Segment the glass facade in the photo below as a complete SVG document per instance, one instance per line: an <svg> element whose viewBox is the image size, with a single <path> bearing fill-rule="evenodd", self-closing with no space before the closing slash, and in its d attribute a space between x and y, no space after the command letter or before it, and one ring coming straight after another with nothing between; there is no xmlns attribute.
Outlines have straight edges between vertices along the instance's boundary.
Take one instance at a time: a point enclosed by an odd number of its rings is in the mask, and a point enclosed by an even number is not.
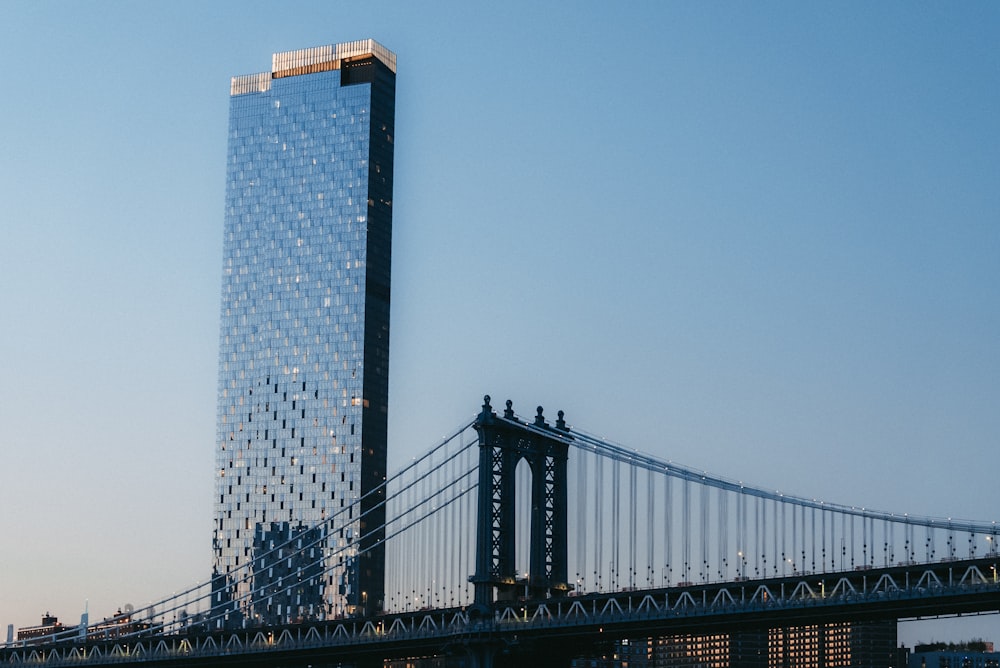
<svg viewBox="0 0 1000 668"><path fill-rule="evenodd" d="M385 558L378 547L384 511L377 508L386 462L395 56L374 41L369 40L274 55L272 72L233 78L231 87L220 333L213 562L216 603L230 605L229 623L325 618L381 608ZM317 548L297 553L295 568L279 565L274 548L288 540Z"/></svg>

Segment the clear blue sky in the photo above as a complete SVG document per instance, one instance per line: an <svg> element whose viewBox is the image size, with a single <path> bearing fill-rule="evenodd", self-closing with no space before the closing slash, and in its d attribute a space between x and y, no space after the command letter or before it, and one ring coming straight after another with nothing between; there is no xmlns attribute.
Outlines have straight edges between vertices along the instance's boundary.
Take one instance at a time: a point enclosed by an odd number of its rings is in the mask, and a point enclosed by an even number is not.
<svg viewBox="0 0 1000 668"><path fill-rule="evenodd" d="M46 610L73 622L88 599L95 619L128 602L140 605L205 578L209 572L218 312L229 77L270 69L270 53L371 37L398 53L389 459L400 464L473 415L486 392L529 414L535 404L566 411L570 423L638 449L750 483L831 501L917 514L1000 520L1000 90L1000 4L989 2L714 3L48 2L6 1L0 11L0 233L0 454L0 627L34 624ZM1000 621L995 615L954 629L942 623L918 631L925 640L981 635L1000 643Z"/></svg>

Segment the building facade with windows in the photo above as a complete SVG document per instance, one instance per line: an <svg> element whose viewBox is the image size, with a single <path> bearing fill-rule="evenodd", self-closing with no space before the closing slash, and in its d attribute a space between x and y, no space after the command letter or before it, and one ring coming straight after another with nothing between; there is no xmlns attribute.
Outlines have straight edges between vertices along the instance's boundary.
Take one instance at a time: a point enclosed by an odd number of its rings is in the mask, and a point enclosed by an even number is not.
<svg viewBox="0 0 1000 668"><path fill-rule="evenodd" d="M571 664L577 668L749 668L900 668L907 664L898 660L896 620L880 620L859 622L842 622L795 626L761 627L750 625L742 628L620 640L600 656L575 658ZM928 663L915 668L963 668L957 665L932 665ZM967 668L990 668L971 665Z"/></svg>
<svg viewBox="0 0 1000 668"><path fill-rule="evenodd" d="M1000 668L1000 653L994 651L993 643L981 640L965 643L951 644L939 643L927 645L917 645L909 656L907 664L908 668Z"/></svg>
<svg viewBox="0 0 1000 668"><path fill-rule="evenodd" d="M328 618L382 607L385 557L378 546L385 512L378 504L385 475L386 455L395 82L395 55L373 40L355 42L274 54L271 72L234 77L231 84L221 308L213 548L214 603L226 616L216 624L239 625L256 616L269 621ZM285 556L289 541L297 546L297 568L280 568L277 555Z"/></svg>

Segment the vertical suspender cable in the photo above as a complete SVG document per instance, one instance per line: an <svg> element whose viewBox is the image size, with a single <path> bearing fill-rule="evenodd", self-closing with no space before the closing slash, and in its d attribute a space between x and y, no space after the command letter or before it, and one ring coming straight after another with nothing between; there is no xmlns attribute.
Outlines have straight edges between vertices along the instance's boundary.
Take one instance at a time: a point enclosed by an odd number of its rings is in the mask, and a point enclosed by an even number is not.
<svg viewBox="0 0 1000 668"><path fill-rule="evenodd" d="M825 509L821 509L820 513L821 515L821 537L822 541L821 552L821 568L823 572L826 572L827 564L826 557L827 553L826 544L826 513Z"/></svg>
<svg viewBox="0 0 1000 668"><path fill-rule="evenodd" d="M846 568L847 561L846 556L847 516L847 513L841 513L841 526L840 543L841 547L840 556L840 568L842 569Z"/></svg>
<svg viewBox="0 0 1000 668"><path fill-rule="evenodd" d="M894 553L893 549L894 535L894 523L888 520L885 520L886 524L884 528L884 534L883 538L885 545L885 550L886 554L885 558L887 567L893 561Z"/></svg>
<svg viewBox="0 0 1000 668"><path fill-rule="evenodd" d="M742 489L736 493L736 506L737 548L737 572L740 578L744 577L743 565L746 553L745 534L745 526L746 522L745 511L745 495Z"/></svg>
<svg viewBox="0 0 1000 668"><path fill-rule="evenodd" d="M402 581L405 576L405 560L400 557L404 552L404 543L406 539L406 534L398 534L392 539L393 543L394 561L396 565L396 571L393 575L393 579L394 585L392 589L393 606L393 610L397 610L399 604ZM397 528L400 522L401 508L403 504L402 494L397 491L392 494L394 510L394 518Z"/></svg>
<svg viewBox="0 0 1000 668"><path fill-rule="evenodd" d="M578 482L577 487L577 515L579 519L575 524L577 543L576 556L576 580L577 586L582 585L581 580L586 572L586 559L585 555L587 544L586 537L587 496L585 492L587 488L587 462L588 458L585 452L580 450L577 459Z"/></svg>
<svg viewBox="0 0 1000 668"><path fill-rule="evenodd" d="M779 558L780 553L779 548L779 532L778 515L780 502L776 499L772 501L773 550L772 557L774 561L774 574L778 576Z"/></svg>
<svg viewBox="0 0 1000 668"><path fill-rule="evenodd" d="M630 496L629 503L630 507L629 528L629 557L630 561L629 574L629 587L635 588L636 566L636 554L638 547L636 543L637 488L637 467L633 464L629 464L629 476Z"/></svg>
<svg viewBox="0 0 1000 668"><path fill-rule="evenodd" d="M785 573L787 569L788 562L787 527L787 516L786 518L788 504L782 500L781 505L781 552L780 557L782 561L782 572Z"/></svg>
<svg viewBox="0 0 1000 668"><path fill-rule="evenodd" d="M669 472L664 476L664 566L663 583L666 587L672 580L671 562L672 560L672 525L671 521L674 507L672 492L672 478Z"/></svg>
<svg viewBox="0 0 1000 668"><path fill-rule="evenodd" d="M602 512L603 506L603 493L604 485L603 478L604 458L598 455L595 462L595 524L595 532L594 551L595 557L593 574L595 591L603 591L603 580L602 576L603 568L603 516Z"/></svg>
<svg viewBox="0 0 1000 668"><path fill-rule="evenodd" d="M728 521L728 493L720 487L717 491L719 509L718 548L718 553L717 562L718 566L717 573L720 581L728 578L728 540L730 527Z"/></svg>
<svg viewBox="0 0 1000 668"><path fill-rule="evenodd" d="M467 535L471 536L476 535L476 523L478 507L478 494L471 493L466 496L468 500L463 509L464 514L463 525L468 531ZM469 449L467 470L474 472L468 483L470 487L477 487L477 477L478 448L473 444ZM469 548L465 551L465 568L463 572L471 574L475 569L475 541L468 541ZM462 584L466 593L465 602L470 602L474 586L464 577Z"/></svg>
<svg viewBox="0 0 1000 668"><path fill-rule="evenodd" d="M710 501L709 487L705 483L700 483L700 510L701 520L699 529L701 541L701 550L700 578L703 582L707 582L709 577L708 548L708 542L710 531L709 525L710 521L709 507Z"/></svg>
<svg viewBox="0 0 1000 668"><path fill-rule="evenodd" d="M406 609L409 609L414 600L417 574L415 563L418 559L413 559L409 565L408 570L408 577L406 581L407 589ZM411 540L414 547L414 554L419 557L421 547L422 549L420 532L415 528L410 527L406 532L412 534ZM411 501L409 508L415 508L417 500L417 491L416 486L410 488L409 494ZM410 513L410 522L412 526L412 510Z"/></svg>
<svg viewBox="0 0 1000 668"><path fill-rule="evenodd" d="M438 608L440 604L440 585L444 580L444 575L447 564L444 554L436 553L442 549L441 541L437 541L429 551L429 557L433 562L437 562L436 576L429 584L427 605L433 605ZM436 530L445 528L442 524L445 515L440 511L444 500L440 497L440 493L444 486L444 467L440 464L436 469L435 477L438 481L436 488L431 490L431 494L438 497L435 502L431 504L430 512L434 513L432 521L428 523L428 530L431 536L441 536Z"/></svg>
<svg viewBox="0 0 1000 668"><path fill-rule="evenodd" d="M647 542L647 587L653 587L654 583L654 575L653 571L654 563L654 527L656 526L655 511L655 483L656 479L652 469L647 469L647 515L646 524L648 531L644 532Z"/></svg>
<svg viewBox="0 0 1000 668"><path fill-rule="evenodd" d="M755 577L762 577L761 568L762 546L761 529L761 507L760 509L761 500L759 496L754 496L754 510L755 524L754 535Z"/></svg>
<svg viewBox="0 0 1000 668"><path fill-rule="evenodd" d="M767 500L763 498L760 501L760 522L759 535L762 557L762 568L761 573L763 577L767 577L767 556L766 552L767 548L767 518L766 514L767 508Z"/></svg>
<svg viewBox="0 0 1000 668"><path fill-rule="evenodd" d="M426 593L430 588L428 580L433 581L436 576L436 564L432 565L430 559L429 535L426 522L421 521L415 528L421 536L421 549L418 558L423 566L422 571L422 576L417 584L417 589L414 603L415 609L426 607ZM422 482L419 496L417 500L418 505L428 498L429 488L435 472L433 468ZM421 519L426 516L429 511L428 506L421 506L421 512L417 514Z"/></svg>
<svg viewBox="0 0 1000 668"><path fill-rule="evenodd" d="M801 560L799 563L799 571L806 571L806 560L807 542L808 542L806 530L806 509L803 505L800 509L800 523L801 545Z"/></svg>
<svg viewBox="0 0 1000 668"><path fill-rule="evenodd" d="M798 538L797 521L797 514L799 511L798 505L791 505L792 515L791 523L792 531L792 541L790 553L790 559L794 561L798 547L797 538ZM791 563L793 571L797 570L794 563Z"/></svg>
<svg viewBox="0 0 1000 668"><path fill-rule="evenodd" d="M428 567L430 563L431 541L426 522L420 521L429 513L429 504L419 506L423 509L418 514L419 523L414 529L419 532L421 543L421 550L417 556L421 565L421 576L417 583L416 595L414 603L415 609L426 606L426 592L430 590L430 584L427 580L434 581L436 565ZM417 504L421 504L428 497L434 472L433 468L430 473L422 482L417 500ZM434 466L430 462L428 466Z"/></svg>
<svg viewBox="0 0 1000 668"><path fill-rule="evenodd" d="M856 540L855 538L857 517L852 514L849 519L850 523L850 534L851 532L850 543L851 565L852 569L855 568L857 551L856 550Z"/></svg>
<svg viewBox="0 0 1000 668"><path fill-rule="evenodd" d="M682 486L683 498L682 534L683 546L683 582L690 582L690 481L685 479Z"/></svg>
<svg viewBox="0 0 1000 668"><path fill-rule="evenodd" d="M442 604L445 608L454 606L455 587L459 581L457 566L458 552L463 541L453 540L448 552L448 558L449 566L447 570L446 581L442 583L439 589L442 593ZM448 513L446 517L451 536L459 536L457 523L458 503L449 503L458 495L458 489L453 488L448 496L449 505L447 509ZM457 480L460 473L460 462L456 459L450 467L453 473L448 477L449 481Z"/></svg>
<svg viewBox="0 0 1000 668"><path fill-rule="evenodd" d="M475 541L469 540L456 541L458 548L455 555L455 570L452 575L454 579L450 585L453 592L450 597L452 606L464 605L466 601L463 592L464 583L470 574L464 571L464 562L465 546ZM456 536L475 536L477 532L465 532L463 522L464 510L471 494L466 494L456 504L454 519ZM461 475L465 475L466 469L463 454L458 467ZM468 480L466 477L464 482L460 485L456 493L462 493Z"/></svg>
<svg viewBox="0 0 1000 668"><path fill-rule="evenodd" d="M816 517L816 508L812 506L811 513L811 526L810 530L811 534L811 571L816 572L816 546L817 548L816 531L817 526Z"/></svg>
<svg viewBox="0 0 1000 668"><path fill-rule="evenodd" d="M870 566L868 554L869 538L869 529L870 521L865 513L862 517L862 528L863 550L863 558L865 566Z"/></svg>
<svg viewBox="0 0 1000 668"><path fill-rule="evenodd" d="M397 599L400 609L404 609L407 598L407 586L412 580L413 559L403 559L402 564L401 575L396 583L398 588ZM411 529L404 530L399 534L398 549L401 555L412 554L415 543L415 532ZM413 490L404 490L400 495L400 506L399 510L400 528L405 526L409 518L407 509L412 507Z"/></svg>
<svg viewBox="0 0 1000 668"><path fill-rule="evenodd" d="M611 488L612 492L611 503L611 549L613 557L611 564L611 585L616 591L618 588L618 558L621 553L621 537L618 532L621 515L621 465L617 459L612 459L611 464Z"/></svg>

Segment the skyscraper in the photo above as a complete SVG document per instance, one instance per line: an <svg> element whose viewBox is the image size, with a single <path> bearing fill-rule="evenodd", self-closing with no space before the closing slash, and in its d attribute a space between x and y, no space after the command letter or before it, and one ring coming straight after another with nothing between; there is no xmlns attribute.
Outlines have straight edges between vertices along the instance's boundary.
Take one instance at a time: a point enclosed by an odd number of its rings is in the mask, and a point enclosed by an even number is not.
<svg viewBox="0 0 1000 668"><path fill-rule="evenodd" d="M395 55L371 39L355 42L274 54L271 72L234 77L231 84L220 337L216 462L217 475L213 546L217 604L230 605L229 623L254 617L271 622L300 618L322 618L382 607L385 557L378 546L385 512L376 505L385 476L386 454L395 70ZM289 540L297 550L290 558Z"/></svg>

